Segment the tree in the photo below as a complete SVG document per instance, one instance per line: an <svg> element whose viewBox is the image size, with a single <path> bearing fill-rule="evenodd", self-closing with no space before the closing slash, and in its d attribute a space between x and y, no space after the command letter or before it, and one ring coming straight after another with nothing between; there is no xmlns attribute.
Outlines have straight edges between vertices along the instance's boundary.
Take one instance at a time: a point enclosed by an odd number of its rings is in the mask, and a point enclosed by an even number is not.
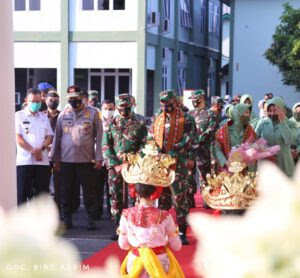
<svg viewBox="0 0 300 278"><path fill-rule="evenodd" d="M270 48L265 51L264 56L268 59L270 63L277 66L283 77L282 80L286 85L291 85L296 86L297 91L300 91L300 9L295 9L289 4L287 3L283 5L284 7L284 12L280 18L281 22L276 28L275 34L273 36L273 41Z"/></svg>

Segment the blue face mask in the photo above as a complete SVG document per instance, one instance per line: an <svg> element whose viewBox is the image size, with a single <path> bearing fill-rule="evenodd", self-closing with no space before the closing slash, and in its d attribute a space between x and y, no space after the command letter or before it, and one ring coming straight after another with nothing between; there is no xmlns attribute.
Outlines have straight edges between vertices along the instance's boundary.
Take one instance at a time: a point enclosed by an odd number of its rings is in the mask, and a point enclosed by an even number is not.
<svg viewBox="0 0 300 278"><path fill-rule="evenodd" d="M41 103L39 101L38 103L34 102L30 102L28 108L29 106L30 111L34 113L38 112L39 111L41 107Z"/></svg>

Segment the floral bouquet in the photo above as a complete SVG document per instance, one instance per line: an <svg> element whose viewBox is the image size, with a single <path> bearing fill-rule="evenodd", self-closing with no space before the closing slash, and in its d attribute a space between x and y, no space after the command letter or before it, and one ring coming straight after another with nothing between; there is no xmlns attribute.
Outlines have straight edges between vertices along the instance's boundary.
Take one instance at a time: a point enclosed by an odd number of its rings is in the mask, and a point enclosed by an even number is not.
<svg viewBox="0 0 300 278"><path fill-rule="evenodd" d="M242 144L237 147L232 148L232 149L229 155L229 161L234 161L234 157L238 154L247 165L252 164L257 161L263 159L276 155L279 150L280 150L280 146L279 145L271 146L273 147L268 147L267 142L264 138L261 138L252 143L247 142Z"/></svg>

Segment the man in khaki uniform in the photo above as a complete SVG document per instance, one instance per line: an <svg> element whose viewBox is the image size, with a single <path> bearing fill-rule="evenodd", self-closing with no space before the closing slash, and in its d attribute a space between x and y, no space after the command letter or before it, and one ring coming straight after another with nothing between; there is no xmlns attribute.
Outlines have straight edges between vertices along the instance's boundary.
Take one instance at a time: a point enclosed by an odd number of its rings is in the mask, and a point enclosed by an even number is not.
<svg viewBox="0 0 300 278"><path fill-rule="evenodd" d="M102 130L102 124L99 119L98 112L94 109L83 104L79 89L75 86L68 90L68 98L69 106L61 112L57 122L55 134L50 156L55 163L55 167L61 170L63 186L62 194L63 198L63 211L65 224L67 229L73 228L72 221L72 199L74 186L76 181L76 176L78 176L82 187L84 203L88 216L88 229L92 230L96 229L94 219L97 207L94 173L94 167L101 168L103 159L101 150Z"/></svg>

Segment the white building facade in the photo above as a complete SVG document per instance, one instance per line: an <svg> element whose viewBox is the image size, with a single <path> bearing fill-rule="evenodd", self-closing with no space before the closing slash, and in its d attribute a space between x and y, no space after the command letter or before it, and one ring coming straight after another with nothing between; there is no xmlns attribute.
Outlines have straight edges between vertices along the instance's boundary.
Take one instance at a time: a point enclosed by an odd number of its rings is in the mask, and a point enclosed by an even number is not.
<svg viewBox="0 0 300 278"><path fill-rule="evenodd" d="M63 104L66 100L65 94L67 86L75 84L86 90L97 90L101 100L108 98L112 99L120 93L130 93L136 98L138 106L138 113L151 116L159 104L158 93L165 89L175 89L180 95L185 88L205 88L211 96L220 93L217 74L221 66L220 38L222 6L220 0L204 0L198 1L184 0L52 0L13 0L14 16L16 95L16 100L21 102L27 89L31 87L36 87L39 82L50 82L61 94Z"/></svg>

